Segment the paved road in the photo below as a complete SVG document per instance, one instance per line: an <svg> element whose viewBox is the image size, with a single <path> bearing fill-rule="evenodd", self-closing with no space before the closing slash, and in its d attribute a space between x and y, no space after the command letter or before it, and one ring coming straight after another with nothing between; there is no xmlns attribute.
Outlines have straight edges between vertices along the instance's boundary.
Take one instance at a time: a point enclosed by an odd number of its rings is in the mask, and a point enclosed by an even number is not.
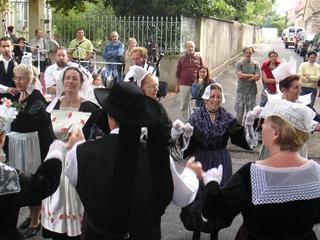
<svg viewBox="0 0 320 240"><path fill-rule="evenodd" d="M162 219L162 239L169 240L185 240L192 239L192 233L184 229L184 228L179 218L180 209L171 204L168 208ZM226 68L224 72L219 75L214 77L224 88L226 100L224 107L231 112L234 113L233 105L235 100L235 95L237 82L235 72L235 64ZM295 53L293 49L285 49L284 46L280 40L275 40L268 43L260 44L255 47L256 51L254 57L261 64L267 57L268 51L273 49L277 50L281 59L285 59L288 61L291 56L297 60L297 67L302 62L302 58ZM229 145L229 148L231 153L233 164L233 170L235 171L247 162L256 160L258 155L257 152L250 152L244 151L234 146ZM179 104L177 98L174 94L170 94L167 98L162 101L168 112L172 120L180 118ZM219 234L219 240L230 240L234 238L237 231L242 222L242 216L237 216L232 225L228 228L221 230ZM319 143L320 138L319 134L312 137L310 145L310 154L312 158L320 159L320 151L314 147L316 142ZM319 112L320 107L319 98L317 98L316 108ZM316 226L315 228L318 238L320 238L320 229ZM203 234L201 239L205 240L209 239L209 235ZM24 208L21 214L21 219L25 216L27 212ZM259 92L258 96L260 96L262 84L260 81L259 86ZM181 164L177 164L177 168L181 171L183 166ZM33 240L41 240L40 236L33 238ZM260 102L259 98L257 102L258 104Z"/></svg>
<svg viewBox="0 0 320 240"><path fill-rule="evenodd" d="M162 229L163 239L168 240L182 240L192 239L192 233L184 229L184 228L179 218L180 209L171 204L162 219ZM281 40L274 40L268 43L259 44L255 48L256 51L254 55L255 59L261 64L267 57L268 52L274 48L279 53L280 59L284 59L288 62L291 56L297 61L297 69L302 60L302 58L294 52L293 48L285 49ZM233 64L227 68L224 72L214 77L224 88L224 92L226 99L225 108L235 114L233 107L235 101L235 97L237 82L235 72L235 65ZM230 145L229 148L232 156L233 170L235 171L246 163L257 159L257 152L247 152ZM242 222L242 216L237 216L232 225L228 228L221 230L219 234L219 240L230 240L234 238L237 231ZM163 102L172 120L180 117L179 106L177 99L177 97L172 94L169 98L164 100ZM315 146L316 141L318 145L320 138L318 133L317 136L313 136L311 140L310 154L312 158L320 159L320 152ZM257 103L260 103L260 95L262 87L262 84L260 80L259 87L259 91ZM203 234L201 239L209 239L209 234ZM320 100L318 97L316 107L319 112ZM319 239L320 237L320 231L319 227L315 227ZM177 166L181 168L178 164Z"/></svg>

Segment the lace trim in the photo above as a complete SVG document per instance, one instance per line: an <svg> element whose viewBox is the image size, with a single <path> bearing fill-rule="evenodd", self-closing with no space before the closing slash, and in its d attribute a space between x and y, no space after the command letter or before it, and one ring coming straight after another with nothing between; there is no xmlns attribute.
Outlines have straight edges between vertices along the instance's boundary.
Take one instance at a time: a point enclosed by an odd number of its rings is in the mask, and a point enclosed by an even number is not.
<svg viewBox="0 0 320 240"><path fill-rule="evenodd" d="M19 175L18 177L17 171L13 168L6 165L7 164L0 163L0 196L3 195L15 193L16 193L20 192Z"/></svg>
<svg viewBox="0 0 320 240"><path fill-rule="evenodd" d="M318 178L317 181L307 183L299 184L293 184L285 186L277 186L267 185L266 172L267 167L265 168L264 166L252 163L250 169L251 178L252 194L252 201L254 205L268 204L275 203L281 203L294 201L301 200L308 200L318 198L320 197L320 182Z"/></svg>

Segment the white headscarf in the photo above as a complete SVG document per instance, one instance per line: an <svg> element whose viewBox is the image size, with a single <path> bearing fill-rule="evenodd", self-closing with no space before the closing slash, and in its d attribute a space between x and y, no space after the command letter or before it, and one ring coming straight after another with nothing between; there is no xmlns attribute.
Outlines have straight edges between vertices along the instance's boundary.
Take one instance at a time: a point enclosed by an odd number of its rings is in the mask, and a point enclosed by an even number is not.
<svg viewBox="0 0 320 240"><path fill-rule="evenodd" d="M140 88L143 80L147 75L147 74L151 74L148 71L141 67L136 65L129 67L129 70L125 77L124 82L135 82Z"/></svg>
<svg viewBox="0 0 320 240"><path fill-rule="evenodd" d="M82 99L87 99L88 90L89 90L90 83L92 80L92 76L90 72L81 66L78 65L78 66L71 65L63 70L62 74L60 73L56 73L61 75L58 77L61 78L57 81L60 81L62 83L63 79L63 77L66 71L71 68L78 68L80 71L82 75L84 80L82 84L79 92ZM63 87L61 88L62 87L58 88L57 89L56 96L51 102L48 106L46 110L47 112L51 113L58 101L61 97L63 94ZM58 84L56 86L60 85L63 86L63 84Z"/></svg>
<svg viewBox="0 0 320 240"><path fill-rule="evenodd" d="M211 86L215 85L220 87L221 88L222 102L223 103L225 103L225 99L223 90L222 86L218 83L215 83L208 85L205 90L202 96L202 99L207 100L211 99L210 98L211 92Z"/></svg>

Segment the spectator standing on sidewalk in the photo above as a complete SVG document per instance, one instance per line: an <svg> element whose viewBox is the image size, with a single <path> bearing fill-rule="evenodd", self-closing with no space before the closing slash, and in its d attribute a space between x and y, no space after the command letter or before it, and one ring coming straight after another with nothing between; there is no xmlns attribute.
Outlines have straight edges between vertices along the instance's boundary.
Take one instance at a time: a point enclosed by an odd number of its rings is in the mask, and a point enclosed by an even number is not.
<svg viewBox="0 0 320 240"><path fill-rule="evenodd" d="M243 50L244 58L236 64L236 73L238 77L237 95L235 105L235 111L239 122L242 123L244 113L249 111L253 109L256 105L257 86L256 81L260 80L260 67L258 62L254 60L252 56L254 52L253 47L245 47Z"/></svg>
<svg viewBox="0 0 320 240"><path fill-rule="evenodd" d="M188 119L188 104L190 97L191 91L191 87L195 79L195 74L198 69L204 64L200 55L195 54L195 43L192 41L187 41L185 45L186 52L181 56L179 60L177 65L176 76L177 80L176 87L176 94L180 93L180 109L182 113L182 120L186 122Z"/></svg>
<svg viewBox="0 0 320 240"><path fill-rule="evenodd" d="M124 63L124 51L125 53L124 44L119 40L119 36L118 32L114 31L113 31L110 36L111 38L111 42L106 45L104 50L103 57L106 61L107 62L106 67L106 71L104 72L105 78L109 78L111 77L114 83L118 83L123 80L122 79L122 73L121 75L122 65L120 64Z"/></svg>
<svg viewBox="0 0 320 240"><path fill-rule="evenodd" d="M299 67L299 72L302 89L301 87L301 95L305 95L311 93L311 101L310 106L313 107L317 93L317 86L318 82L320 79L320 65L316 63L315 62L317 55L316 51L312 51L308 53L308 62L301 63Z"/></svg>
<svg viewBox="0 0 320 240"><path fill-rule="evenodd" d="M35 31L35 38L31 40L30 41L29 45L30 45L32 53L33 53L33 65L37 67L38 67L38 64L40 62L40 72L43 73L44 73L47 66L46 65L46 55L48 51L48 45L46 41L43 37L43 33L42 29L38 28ZM40 60L38 63L38 57ZM40 52L40 54L37 53Z"/></svg>
<svg viewBox="0 0 320 240"><path fill-rule="evenodd" d="M85 35L84 28L78 28L76 31L76 38L71 41L67 52L70 56L70 59L74 62L86 61L90 60L92 56L93 48L93 46L90 40L85 37ZM84 67L88 66L87 62L86 63L82 62L81 65Z"/></svg>
<svg viewBox="0 0 320 240"><path fill-rule="evenodd" d="M268 58L262 65L261 70L263 85L263 91L261 94L261 98L260 107L264 107L268 99L267 100L267 95L266 91L270 94L277 94L276 81L272 73L272 69L273 70L281 63L278 59L278 53L274 50L273 50L268 53Z"/></svg>
<svg viewBox="0 0 320 240"><path fill-rule="evenodd" d="M18 43L18 39L14 33L14 26L8 26L7 29L8 32L11 40L13 44L17 44Z"/></svg>

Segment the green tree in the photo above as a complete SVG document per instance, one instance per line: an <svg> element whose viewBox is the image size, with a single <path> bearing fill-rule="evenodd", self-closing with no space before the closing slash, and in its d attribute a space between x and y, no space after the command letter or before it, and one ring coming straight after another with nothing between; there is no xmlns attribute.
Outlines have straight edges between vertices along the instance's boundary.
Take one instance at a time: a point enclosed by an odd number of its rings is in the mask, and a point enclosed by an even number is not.
<svg viewBox="0 0 320 240"><path fill-rule="evenodd" d="M286 22L285 16L281 16L281 15L275 12L272 12L271 14L266 17L263 26L266 27L277 28L278 30L278 35L280 36L282 32L285 27L285 20Z"/></svg>
<svg viewBox="0 0 320 240"><path fill-rule="evenodd" d="M106 8L112 8L117 16L135 16L140 15L147 16L145 15L154 16L170 16L182 15L192 17L217 17L232 20L239 20L243 22L252 23L260 25L264 22L264 17L272 11L272 5L274 4L274 0L199 0L122 0L47 0L47 2L56 12L69 13L70 9L77 11L82 13L86 3L90 3L95 4L99 2Z"/></svg>
<svg viewBox="0 0 320 240"><path fill-rule="evenodd" d="M55 12L53 15L53 30L55 37L61 45L68 46L69 42L75 37L75 29L79 27L83 27L87 32L89 29L93 39L93 45L97 47L101 47L105 43L106 39L106 34L103 30L102 21L94 21L94 25L92 20L96 20L100 17L106 16L113 16L114 12L112 8L105 7L102 1L98 1L97 3L92 3L84 2L81 8L81 14L79 14L79 10L77 8L67 11L67 17L65 11Z"/></svg>
<svg viewBox="0 0 320 240"><path fill-rule="evenodd" d="M9 6L9 0L0 0L0 12L6 12L4 11L8 10Z"/></svg>

